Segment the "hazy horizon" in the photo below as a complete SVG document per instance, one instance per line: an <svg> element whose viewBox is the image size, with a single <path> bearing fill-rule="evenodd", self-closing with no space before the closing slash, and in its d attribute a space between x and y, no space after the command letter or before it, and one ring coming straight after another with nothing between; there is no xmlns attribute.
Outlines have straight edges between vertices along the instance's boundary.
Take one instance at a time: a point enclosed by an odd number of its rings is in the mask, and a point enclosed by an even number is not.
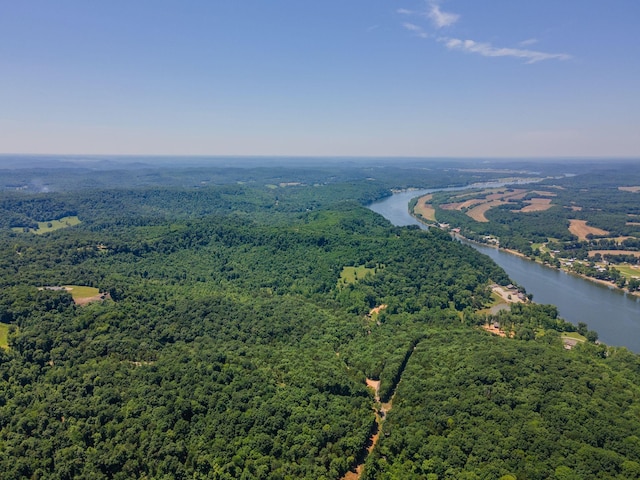
<svg viewBox="0 0 640 480"><path fill-rule="evenodd" d="M3 74L0 78L0 153L35 155L361 157L456 158L640 158L640 46L636 35L640 3L628 0L605 5L594 0L491 2L491 7L466 0L421 0L302 3L291 0L231 2L190 2L183 4L117 1L98 4L69 0L54 3L38 0L31 2L5 2L0 23L0 39Z"/></svg>

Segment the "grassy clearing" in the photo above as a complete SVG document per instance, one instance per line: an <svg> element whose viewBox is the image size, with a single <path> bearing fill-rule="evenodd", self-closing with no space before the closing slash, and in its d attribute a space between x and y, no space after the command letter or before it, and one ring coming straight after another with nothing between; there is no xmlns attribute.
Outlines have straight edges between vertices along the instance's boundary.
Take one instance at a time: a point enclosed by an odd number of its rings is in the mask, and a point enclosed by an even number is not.
<svg viewBox="0 0 640 480"><path fill-rule="evenodd" d="M61 229L66 228L80 224L81 222L77 216L69 216L56 220L52 220L44 222L38 222L38 227L34 229L30 228L16 227L12 228L13 231L21 233L24 232L38 234L42 234Z"/></svg>
<svg viewBox="0 0 640 480"><path fill-rule="evenodd" d="M531 248L534 250L538 249L541 253L547 252L548 254L549 250L549 249L545 243L532 243Z"/></svg>
<svg viewBox="0 0 640 480"><path fill-rule="evenodd" d="M344 266L339 278L338 282L338 286L343 286L356 283L359 280L364 278L368 275L375 275L377 269L373 268L368 268L364 266Z"/></svg>
<svg viewBox="0 0 640 480"><path fill-rule="evenodd" d="M491 294L491 302L485 305L485 307L477 311L478 314L485 315L489 315L495 312L492 312L493 308L499 305L508 305L502 297L496 293L492 291Z"/></svg>
<svg viewBox="0 0 640 480"><path fill-rule="evenodd" d="M72 294L73 300L77 302L85 299L94 297L99 295L99 289L94 287L71 285L67 285L63 287L68 290Z"/></svg>
<svg viewBox="0 0 640 480"><path fill-rule="evenodd" d="M640 277L640 267L628 265L615 265L615 269L619 271L625 278L630 279L634 277Z"/></svg>
<svg viewBox="0 0 640 480"><path fill-rule="evenodd" d="M0 348L8 349L8 337L9 325L2 323L0 323Z"/></svg>
<svg viewBox="0 0 640 480"><path fill-rule="evenodd" d="M562 338L569 338L575 340L579 342L585 342L587 341L586 337L576 332L563 332L561 335Z"/></svg>

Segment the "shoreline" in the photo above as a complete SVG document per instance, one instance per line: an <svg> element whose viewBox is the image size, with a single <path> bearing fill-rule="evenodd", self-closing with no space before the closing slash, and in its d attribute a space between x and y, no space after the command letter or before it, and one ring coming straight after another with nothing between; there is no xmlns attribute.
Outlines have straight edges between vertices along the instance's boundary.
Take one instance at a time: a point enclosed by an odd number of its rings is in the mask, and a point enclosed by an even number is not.
<svg viewBox="0 0 640 480"><path fill-rule="evenodd" d="M575 272L569 271L561 267L557 267L539 262L534 260L520 252L512 249L509 249L494 245L482 243L468 238L459 233L453 233L449 230L448 230L454 238L458 238L471 243L498 250L527 260L547 268L564 272L564 273L596 283L597 283L625 294L640 298L640 291L633 292L628 290L627 288L620 288L613 282L599 279ZM412 211L408 211L411 217L429 228L437 228L444 230L437 225L437 223L426 223L423 219L419 218Z"/></svg>

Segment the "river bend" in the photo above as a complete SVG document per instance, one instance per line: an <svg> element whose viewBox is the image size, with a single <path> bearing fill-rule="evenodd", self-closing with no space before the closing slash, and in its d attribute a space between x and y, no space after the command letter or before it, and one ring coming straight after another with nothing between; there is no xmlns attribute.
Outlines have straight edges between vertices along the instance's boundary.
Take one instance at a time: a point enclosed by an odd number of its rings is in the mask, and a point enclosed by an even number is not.
<svg viewBox="0 0 640 480"><path fill-rule="evenodd" d="M556 305L561 316L572 323L584 322L588 324L589 328L598 332L600 340L609 345L616 346L624 346L635 352L640 354L640 298L633 296L612 288L548 267L543 266L527 259L490 247L469 242L463 242L489 256L508 273L511 279L531 293L535 302ZM396 226L418 225L422 228L427 228L408 213L408 204L411 199L439 190L432 189L401 192L369 205L370 209L382 215Z"/></svg>

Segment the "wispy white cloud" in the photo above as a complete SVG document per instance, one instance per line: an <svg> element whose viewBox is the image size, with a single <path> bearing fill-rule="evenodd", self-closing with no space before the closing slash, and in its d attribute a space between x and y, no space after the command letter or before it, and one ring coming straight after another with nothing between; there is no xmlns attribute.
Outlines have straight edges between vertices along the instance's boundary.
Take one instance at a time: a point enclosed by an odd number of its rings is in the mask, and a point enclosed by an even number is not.
<svg viewBox="0 0 640 480"><path fill-rule="evenodd" d="M538 43L538 39L534 38L529 38L531 39L527 39L520 42L519 43L518 45L523 46L523 47L533 45L537 43Z"/></svg>
<svg viewBox="0 0 640 480"><path fill-rule="evenodd" d="M441 37L437 40L441 42L449 49L454 50L459 50L471 53L475 53L487 57L512 57L525 59L527 63L534 63L546 60L568 60L572 58L570 55L562 53L549 53L525 49L495 47L488 43L482 43L471 40L463 40L455 38Z"/></svg>
<svg viewBox="0 0 640 480"><path fill-rule="evenodd" d="M429 2L429 10L426 15L433 22L434 26L438 29L451 26L459 20L460 15L455 13L445 12L441 10L439 5L435 2Z"/></svg>
<svg viewBox="0 0 640 480"><path fill-rule="evenodd" d="M424 31L422 27L419 26L412 23L406 22L405 21L402 25L405 29L417 34L415 35L421 38L427 38L431 35Z"/></svg>
<svg viewBox="0 0 640 480"><path fill-rule="evenodd" d="M412 23L406 22L405 21L402 25L404 28L410 31L416 32L421 31L423 31L422 27L419 26Z"/></svg>
<svg viewBox="0 0 640 480"><path fill-rule="evenodd" d="M432 28L424 28L418 24L406 22L402 23L403 28L422 38L434 38L439 42L443 44L450 50L457 50L480 55L486 57L508 57L524 59L528 64L548 60L568 60L572 58L570 54L560 53L551 53L525 48L538 43L538 38L525 39L517 44L521 48L495 47L489 43L479 42L472 40L463 40L446 36L440 36L430 32L454 25L460 18L460 14L443 11L440 7L441 0L426 0L427 10L418 12L402 8L395 11L403 15L414 15L428 18L433 26Z"/></svg>

